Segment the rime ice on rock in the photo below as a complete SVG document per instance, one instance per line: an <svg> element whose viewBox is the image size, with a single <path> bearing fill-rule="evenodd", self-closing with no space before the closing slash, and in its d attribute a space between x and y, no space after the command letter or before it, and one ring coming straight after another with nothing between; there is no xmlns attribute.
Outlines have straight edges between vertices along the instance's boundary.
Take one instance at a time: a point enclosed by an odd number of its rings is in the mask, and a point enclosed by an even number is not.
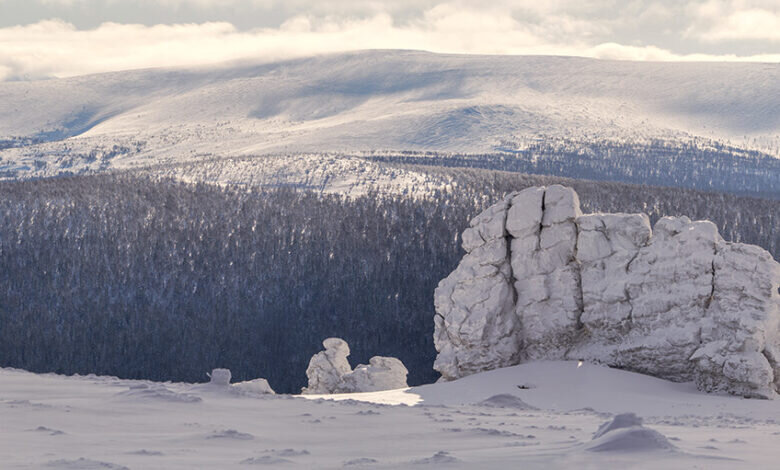
<svg viewBox="0 0 780 470"><path fill-rule="evenodd" d="M328 338L323 341L324 350L314 355L311 359L307 369L308 385L302 393L321 394L334 393L339 390L342 383L342 377L352 370L347 358L350 353L349 346L344 340L337 338Z"/></svg>
<svg viewBox="0 0 780 470"><path fill-rule="evenodd" d="M760 397L774 397L780 385L780 266L767 251L755 246L725 242L710 221L692 221L686 217L664 217L652 229L645 214L580 214L578 197L572 189L556 185L545 188L535 187L511 194L473 219L463 235L464 258L454 272L439 283L434 298L436 310L434 341L439 354L434 366L447 380L532 359L586 359L678 381L695 380L700 389Z"/></svg>
<svg viewBox="0 0 780 470"><path fill-rule="evenodd" d="M777 291L780 284L780 266L769 253L759 247L743 244L724 243L718 247L714 260L713 296L701 329L701 346L691 358L697 365L694 376L698 387L709 390L725 391L747 396L770 396L773 389L780 393L780 296Z"/></svg>
<svg viewBox="0 0 780 470"><path fill-rule="evenodd" d="M455 271L439 283L434 296L434 302L438 314L434 317L435 327L434 342L439 353L434 366L445 379L451 379L481 371L516 364L519 358L519 345L518 322L515 316L514 290L512 286L512 269L507 255L509 250L505 226L509 203L505 200L488 209L471 221L470 226L463 232L462 245L467 253Z"/></svg>
<svg viewBox="0 0 780 470"><path fill-rule="evenodd" d="M556 184L546 189L533 187L511 196L506 226L511 238L511 264L516 295L516 318L522 325L521 334L524 358L533 359L562 355L571 345L581 311L581 296L571 294L578 292L580 274L575 261L577 237L576 217L581 215L578 195L571 189Z"/></svg>
<svg viewBox="0 0 780 470"><path fill-rule="evenodd" d="M358 365L354 370L343 377L342 391L347 393L358 392L369 392L405 388L408 386L406 380L408 371L400 360L392 357L374 356L369 361L369 365Z"/></svg>
<svg viewBox="0 0 780 470"><path fill-rule="evenodd" d="M254 395L274 395L275 391L271 387L267 380L262 378L260 378L232 384L232 388L244 393Z"/></svg>
<svg viewBox="0 0 780 470"><path fill-rule="evenodd" d="M646 245L651 235L650 219L644 214L590 214L581 216L576 220L579 232L577 243L577 257L579 261L582 284L583 311L580 321L589 333L602 343L619 342L629 330L632 318L632 308L627 287L629 265L637 256L640 248Z"/></svg>
<svg viewBox="0 0 780 470"><path fill-rule="evenodd" d="M308 386L301 391L306 394L320 394L343 393L368 392L404 388L408 387L406 380L408 371L400 360L392 357L375 356L371 358L368 365L360 365L353 371L347 359L350 353L349 346L344 340L337 338L329 338L322 342L325 350L318 353L313 356L307 369Z"/></svg>
<svg viewBox="0 0 780 470"><path fill-rule="evenodd" d="M222 368L217 368L212 370L211 374L207 374L210 378L210 383L214 385L222 386L226 386L230 385L231 377L231 370Z"/></svg>

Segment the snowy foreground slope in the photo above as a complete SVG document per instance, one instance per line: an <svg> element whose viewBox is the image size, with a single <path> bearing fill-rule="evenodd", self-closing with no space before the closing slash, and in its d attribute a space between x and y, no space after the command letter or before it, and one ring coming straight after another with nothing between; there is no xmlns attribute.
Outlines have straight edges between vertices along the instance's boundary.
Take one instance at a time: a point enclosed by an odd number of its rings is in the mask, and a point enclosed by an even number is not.
<svg viewBox="0 0 780 470"><path fill-rule="evenodd" d="M332 468L570 468L774 468L780 456L780 402L710 395L697 392L691 384L677 384L636 374L575 362L537 362L470 376L457 381L394 391L304 398L281 395L240 395L218 386L128 381L108 377L40 375L0 368L0 457L4 469L50 468L55 469ZM623 418L624 428L610 431L594 441L592 437L600 426L622 412L633 412L645 420L643 427Z"/></svg>
<svg viewBox="0 0 780 470"><path fill-rule="evenodd" d="M302 152L337 152L355 155L379 149L475 153L496 152L512 156L539 142L565 146L572 152L594 152L587 145L650 145L657 141L672 142L670 149L655 149L653 159L685 152L684 145L709 148L727 143L780 156L780 68L777 64L669 63L610 61L566 57L446 55L407 51L363 51L266 64L236 64L197 69L152 69L27 82L0 83L0 179L152 166L186 179L195 175L169 168L179 162L204 162L195 173L224 182L320 182L316 174L333 163L329 156L289 161L285 158ZM361 176L365 160L349 157L332 172L339 186ZM237 160L213 173L208 160L259 155L285 157L279 164L270 158L259 162ZM369 164L366 171L384 181L391 176ZM601 148L598 157L618 150ZM773 169L760 166L758 174Z"/></svg>

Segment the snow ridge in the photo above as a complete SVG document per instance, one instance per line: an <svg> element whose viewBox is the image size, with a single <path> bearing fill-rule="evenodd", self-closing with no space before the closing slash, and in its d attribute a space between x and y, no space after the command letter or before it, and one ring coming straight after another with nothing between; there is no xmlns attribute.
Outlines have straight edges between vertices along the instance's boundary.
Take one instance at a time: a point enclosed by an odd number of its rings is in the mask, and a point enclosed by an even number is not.
<svg viewBox="0 0 780 470"><path fill-rule="evenodd" d="M714 223L681 217L663 217L652 229L646 214L581 214L577 194L570 188L554 185L513 193L472 220L462 237L466 254L455 271L439 283L435 293L435 345L439 353L434 366L446 380L529 360L550 359L573 359L588 360L677 381L694 381L701 390L726 392L752 397L773 398L780 389L780 264L760 247L723 241Z"/></svg>

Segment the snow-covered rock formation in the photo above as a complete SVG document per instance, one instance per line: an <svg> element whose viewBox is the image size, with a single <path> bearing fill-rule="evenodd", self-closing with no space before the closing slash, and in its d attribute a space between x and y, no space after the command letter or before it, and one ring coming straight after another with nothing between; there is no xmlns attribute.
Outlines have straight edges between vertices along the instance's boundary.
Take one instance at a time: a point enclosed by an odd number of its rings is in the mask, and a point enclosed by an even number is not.
<svg viewBox="0 0 780 470"><path fill-rule="evenodd" d="M208 387L216 387L244 394L257 395L274 395L275 391L271 387L266 379L260 378L231 384L232 374L229 369L221 368L214 368L211 373L207 373L210 379Z"/></svg>
<svg viewBox="0 0 780 470"><path fill-rule="evenodd" d="M348 344L343 340L339 338L328 338L323 341L324 350L314 355L311 359L306 372L308 379L308 386L303 391L303 393L317 394L323 394L334 393L340 389L344 376L352 371L352 369L347 359L350 353Z"/></svg>
<svg viewBox="0 0 780 470"><path fill-rule="evenodd" d="M577 195L571 188L555 185L531 188L511 194L473 219L461 238L466 254L454 272L438 284L434 299L436 310L434 340L439 353L434 366L446 380L534 359L585 359L678 381L694 380L701 390L722 391L748 396L774 397L780 389L780 264L759 247L723 241L713 223L681 217L662 217L652 230L645 214L581 214Z"/></svg>
<svg viewBox="0 0 780 470"><path fill-rule="evenodd" d="M343 391L348 393L357 392L369 392L386 390L390 390L408 387L406 380L408 371L399 359L392 357L374 356L369 361L369 365L359 365L351 372L342 377L343 383L342 387Z"/></svg>
<svg viewBox="0 0 780 470"><path fill-rule="evenodd" d="M210 379L210 384L220 386L229 386L232 376L230 369L218 368L214 368L211 373L207 373Z"/></svg>
<svg viewBox="0 0 780 470"><path fill-rule="evenodd" d="M369 361L369 365L358 365L353 371L347 359L350 353L349 346L344 340L337 338L329 338L323 341L324 350L314 355L311 359L307 370L308 386L301 391L306 394L322 394L368 392L404 388L408 387L406 380L408 371L400 360L392 357L374 356Z"/></svg>

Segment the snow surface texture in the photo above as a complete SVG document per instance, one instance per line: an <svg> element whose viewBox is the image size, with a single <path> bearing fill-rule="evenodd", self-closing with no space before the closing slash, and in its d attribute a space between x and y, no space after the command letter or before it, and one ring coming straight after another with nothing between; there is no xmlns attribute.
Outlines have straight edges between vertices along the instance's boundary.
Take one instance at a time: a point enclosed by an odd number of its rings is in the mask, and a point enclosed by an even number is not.
<svg viewBox="0 0 780 470"><path fill-rule="evenodd" d="M337 338L329 338L323 341L324 350L314 355L311 359L307 369L308 387L303 389L303 393L314 394L349 393L369 392L404 388L408 387L406 380L408 371L400 360L392 357L374 356L369 361L369 365L358 365L353 371L347 359L350 353L349 346L344 340Z"/></svg>
<svg viewBox="0 0 780 470"><path fill-rule="evenodd" d="M681 382L694 381L700 389L773 399L780 389L780 264L760 247L724 241L711 221L692 221L686 217L663 217L652 230L645 214L580 214L578 195L570 188L555 185L547 187L535 187L511 194L473 219L461 237L466 254L455 271L439 283L434 299L436 309L434 341L439 353L434 366L446 380L535 359L584 359Z"/></svg>
<svg viewBox="0 0 780 470"><path fill-rule="evenodd" d="M159 383L93 376L69 377L0 368L0 465L4 470L39 469L233 469L258 468L312 469L384 469L417 468L498 469L517 468L537 470L562 469L776 469L780 431L780 400L753 400L698 392L691 383L682 384L592 364L562 361L529 363L473 375L456 381L392 391L336 395L247 395L233 393L230 387L207 384ZM195 400L171 401L164 396L125 394L129 390L156 389L162 387L179 396L192 396ZM619 416L625 413L635 413L640 419Z"/></svg>

